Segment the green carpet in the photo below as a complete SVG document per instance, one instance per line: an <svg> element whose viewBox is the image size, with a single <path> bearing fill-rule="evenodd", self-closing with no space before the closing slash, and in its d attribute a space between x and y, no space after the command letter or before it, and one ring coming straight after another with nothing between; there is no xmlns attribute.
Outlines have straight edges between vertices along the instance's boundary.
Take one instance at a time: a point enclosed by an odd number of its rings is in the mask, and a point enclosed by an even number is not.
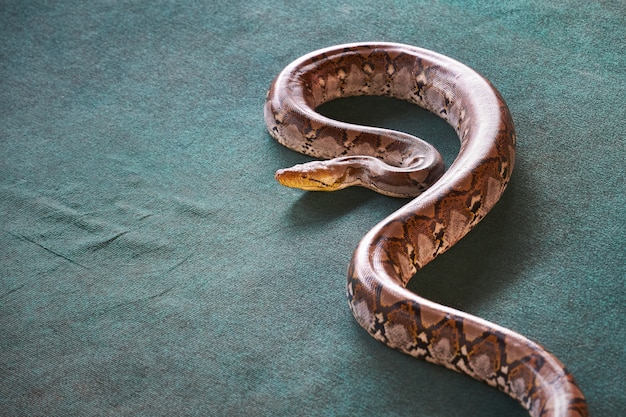
<svg viewBox="0 0 626 417"><path fill-rule="evenodd" d="M436 50L472 66L496 84L510 106L519 137L517 164L510 187L500 203L467 238L423 270L410 286L425 296L507 326L543 344L570 368L587 396L593 416L617 416L626 408L626 288L625 157L626 13L619 1L341 1L44 1L0 0L0 414L8 416L357 416L524 416L524 410L504 395L469 378L392 351L368 336L352 319L344 295L346 267L355 245L370 227L404 203L363 189L316 195L280 187L272 178L276 169L309 159L277 145L265 131L261 107L271 80L287 63L309 51L340 43L372 40L397 41ZM355 99L328 104L321 111L339 118L408 130L437 145L449 165L459 147L451 128L417 108L391 100Z"/></svg>

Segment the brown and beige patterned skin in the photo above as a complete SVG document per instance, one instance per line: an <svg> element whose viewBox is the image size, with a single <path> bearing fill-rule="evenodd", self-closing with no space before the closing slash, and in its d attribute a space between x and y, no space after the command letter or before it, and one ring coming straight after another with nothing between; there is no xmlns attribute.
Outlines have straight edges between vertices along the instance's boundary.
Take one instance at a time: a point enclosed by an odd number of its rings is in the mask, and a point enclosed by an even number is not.
<svg viewBox="0 0 626 417"><path fill-rule="evenodd" d="M585 398L571 375L555 357L539 345L512 331L465 313L434 303L407 290L405 286L420 268L448 249L472 229L498 201L510 178L515 159L515 134L511 116L501 96L489 82L465 65L434 52L406 45L376 43L342 45L314 52L295 61L284 69L273 82L266 101L265 118L270 134L283 144L302 153L332 160L307 164L277 172L277 179L285 185L306 189L331 191L349 185L365 186L391 196L418 196L373 228L359 243L349 267L347 293L350 307L356 319L374 338L397 350L469 375L499 389L519 401L534 417L588 416ZM444 174L440 155L429 145L405 134L345 124L321 116L313 109L331 99L355 95L386 95L412 102L445 119L457 132L461 141L461 149L457 158Z"/></svg>

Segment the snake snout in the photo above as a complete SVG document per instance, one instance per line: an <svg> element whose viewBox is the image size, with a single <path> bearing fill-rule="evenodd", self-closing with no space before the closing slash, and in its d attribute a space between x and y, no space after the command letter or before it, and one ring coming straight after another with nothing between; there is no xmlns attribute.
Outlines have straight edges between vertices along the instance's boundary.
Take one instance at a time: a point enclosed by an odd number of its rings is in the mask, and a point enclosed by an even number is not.
<svg viewBox="0 0 626 417"><path fill-rule="evenodd" d="M281 184L285 186L299 188L301 187L297 186L303 182L307 181L307 173L302 171L293 166L292 168L288 168L282 169L277 170L275 174L275 179Z"/></svg>

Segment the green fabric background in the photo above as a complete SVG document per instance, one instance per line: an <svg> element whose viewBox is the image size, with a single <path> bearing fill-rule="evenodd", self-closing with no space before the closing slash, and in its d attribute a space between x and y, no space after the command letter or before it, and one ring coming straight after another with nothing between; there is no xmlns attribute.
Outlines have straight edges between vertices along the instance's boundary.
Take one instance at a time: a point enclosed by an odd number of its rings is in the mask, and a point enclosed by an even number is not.
<svg viewBox="0 0 626 417"><path fill-rule="evenodd" d="M518 161L510 187L492 213L465 240L420 272L410 287L428 297L519 331L553 351L575 374L595 416L618 416L626 409L625 156L626 12L621 1L313 1L0 1L0 414L10 416L127 416L216 415L308 416L317 415L522 416L526 413L512 400L479 382L392 351L368 336L353 320L344 297L345 273L352 250L370 227L404 203L363 189L316 195L283 188L273 181L273 170L309 159L278 146L265 131L262 108L267 87L281 68L304 53L338 43L373 40L396 41L434 49L474 67L496 85L509 104L519 134ZM459 148L453 131L438 119L410 105L389 100L355 99L328 104L322 111L335 117L407 130L437 144L449 164Z"/></svg>

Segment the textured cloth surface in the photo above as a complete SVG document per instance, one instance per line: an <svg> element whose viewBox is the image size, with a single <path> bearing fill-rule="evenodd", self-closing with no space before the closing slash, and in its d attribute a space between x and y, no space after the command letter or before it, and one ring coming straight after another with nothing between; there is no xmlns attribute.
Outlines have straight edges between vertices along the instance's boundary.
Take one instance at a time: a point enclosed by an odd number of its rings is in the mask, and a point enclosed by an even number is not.
<svg viewBox="0 0 626 417"><path fill-rule="evenodd" d="M562 360L576 376L596 416L618 415L626 409L625 254L625 11L620 1L511 1L507 2L455 1L185 1L34 1L0 0L0 414L10 416L332 415L523 416L526 412L511 399L481 383L390 350L367 335L352 318L345 300L345 273L353 248L370 227L404 203L360 188L321 195L282 188L273 179L273 170L309 159L276 145L265 130L261 109L270 81L286 64L309 51L340 43L373 40L402 42L435 50L468 64L490 79L504 95L515 121L519 140L517 164L510 187L493 212L465 239L418 274L409 287L427 297L509 327L542 344ZM408 130L436 144L449 164L459 147L452 129L430 114L395 100L354 99L327 104L321 111L338 118Z"/></svg>

